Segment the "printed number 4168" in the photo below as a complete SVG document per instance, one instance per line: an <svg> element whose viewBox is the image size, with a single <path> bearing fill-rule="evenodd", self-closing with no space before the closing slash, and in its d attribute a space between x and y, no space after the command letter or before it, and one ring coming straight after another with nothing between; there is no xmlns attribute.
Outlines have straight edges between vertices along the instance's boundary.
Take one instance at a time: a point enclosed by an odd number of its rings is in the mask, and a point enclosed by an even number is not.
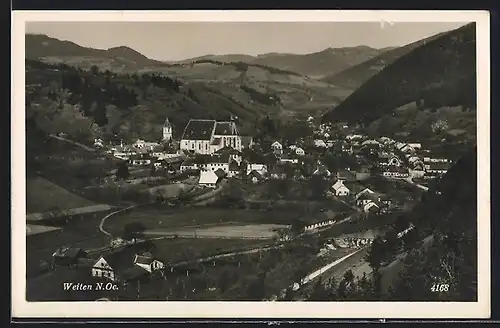
<svg viewBox="0 0 500 328"><path fill-rule="evenodd" d="M431 288L431 291L434 292L445 292L449 291L449 284L433 284Z"/></svg>

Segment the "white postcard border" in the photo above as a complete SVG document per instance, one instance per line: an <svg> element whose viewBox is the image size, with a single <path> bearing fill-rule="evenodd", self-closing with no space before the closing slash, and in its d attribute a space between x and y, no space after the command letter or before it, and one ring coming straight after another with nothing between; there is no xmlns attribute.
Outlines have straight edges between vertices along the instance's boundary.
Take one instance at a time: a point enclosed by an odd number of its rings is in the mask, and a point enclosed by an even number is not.
<svg viewBox="0 0 500 328"><path fill-rule="evenodd" d="M266 10L262 11L67 11L12 11L12 45L13 63L11 75L12 91L11 127L12 131L11 151L12 165L12 316L19 318L27 317L48 318L97 318L101 317L132 318L313 318L321 319L338 318L487 318L490 314L490 258L490 61L489 11L399 11L293 10ZM311 22L372 21L388 24L399 22L476 22L477 43L477 88L478 206L478 302L190 302L27 302L25 298L26 282L26 186L24 110L25 89L24 56L25 24L29 21L143 21L268 22Z"/></svg>

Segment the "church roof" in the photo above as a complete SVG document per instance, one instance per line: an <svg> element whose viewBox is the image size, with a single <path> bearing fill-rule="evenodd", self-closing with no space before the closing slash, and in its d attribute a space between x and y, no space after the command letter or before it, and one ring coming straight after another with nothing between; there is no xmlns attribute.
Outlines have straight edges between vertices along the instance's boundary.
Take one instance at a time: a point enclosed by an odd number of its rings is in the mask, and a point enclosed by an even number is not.
<svg viewBox="0 0 500 328"><path fill-rule="evenodd" d="M168 116L165 120L165 121L163 126L166 127L171 127L171 124L168 118Z"/></svg>
<svg viewBox="0 0 500 328"><path fill-rule="evenodd" d="M212 132L216 123L216 120L211 120L191 119L186 126L182 136L182 140L211 140Z"/></svg>

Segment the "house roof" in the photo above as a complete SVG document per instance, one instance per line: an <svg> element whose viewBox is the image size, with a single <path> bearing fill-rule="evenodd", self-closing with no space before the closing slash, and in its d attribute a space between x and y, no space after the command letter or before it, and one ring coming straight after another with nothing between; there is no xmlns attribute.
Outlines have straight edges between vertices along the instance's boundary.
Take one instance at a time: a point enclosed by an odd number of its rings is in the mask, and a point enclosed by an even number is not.
<svg viewBox="0 0 500 328"><path fill-rule="evenodd" d="M237 130L236 130L234 122L216 122L215 130L214 131L214 135L222 135L226 136L233 135L237 135Z"/></svg>
<svg viewBox="0 0 500 328"><path fill-rule="evenodd" d="M136 255L134 261L134 263L146 265L150 265L154 260L154 258L145 254L141 255Z"/></svg>
<svg viewBox="0 0 500 328"><path fill-rule="evenodd" d="M210 140L212 136L212 132L215 128L216 122L215 120L209 120L191 119L188 123L185 128L181 140Z"/></svg>
<svg viewBox="0 0 500 328"><path fill-rule="evenodd" d="M339 180L335 182L332 187L335 191L345 188L350 189L346 187L348 186L345 186L342 180Z"/></svg>
<svg viewBox="0 0 500 328"><path fill-rule="evenodd" d="M358 183L353 181L354 182L345 181L344 184L352 193L357 194L367 188Z"/></svg>
<svg viewBox="0 0 500 328"><path fill-rule="evenodd" d="M202 184L216 184L219 179L218 173L217 175L216 172L220 170L220 169L215 172L211 171L202 171L200 172L199 183Z"/></svg>
<svg viewBox="0 0 500 328"><path fill-rule="evenodd" d="M272 143L271 146L272 147L282 147L282 144L277 141L276 141Z"/></svg>
<svg viewBox="0 0 500 328"><path fill-rule="evenodd" d="M354 181L356 180L355 176L350 172L346 170L342 170L337 172L337 177L339 180Z"/></svg>
<svg viewBox="0 0 500 328"><path fill-rule="evenodd" d="M216 151L215 154L224 154L237 155L241 155L241 152L236 149L229 146L226 146Z"/></svg>
<svg viewBox="0 0 500 328"><path fill-rule="evenodd" d="M263 178L261 174L255 170L251 170L253 171L249 172L248 176L252 178L253 177L257 177L255 178L261 179Z"/></svg>
<svg viewBox="0 0 500 328"><path fill-rule="evenodd" d="M222 178L227 174L223 171L225 170L219 169L214 172L218 178L218 179L221 178Z"/></svg>
<svg viewBox="0 0 500 328"><path fill-rule="evenodd" d="M320 174L323 174L330 175L331 173L327 168L325 165L319 164L316 169L316 170L312 173L316 175Z"/></svg>

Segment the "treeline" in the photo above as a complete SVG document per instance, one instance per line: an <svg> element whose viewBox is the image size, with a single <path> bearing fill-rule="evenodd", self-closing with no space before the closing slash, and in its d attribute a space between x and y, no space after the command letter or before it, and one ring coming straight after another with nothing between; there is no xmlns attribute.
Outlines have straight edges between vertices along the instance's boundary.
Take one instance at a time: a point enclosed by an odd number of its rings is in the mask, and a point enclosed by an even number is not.
<svg viewBox="0 0 500 328"><path fill-rule="evenodd" d="M274 94L268 93L263 93L250 87L241 84L240 88L248 94L252 100L260 103L266 105L272 105L270 106L278 105L280 102L280 98Z"/></svg>

